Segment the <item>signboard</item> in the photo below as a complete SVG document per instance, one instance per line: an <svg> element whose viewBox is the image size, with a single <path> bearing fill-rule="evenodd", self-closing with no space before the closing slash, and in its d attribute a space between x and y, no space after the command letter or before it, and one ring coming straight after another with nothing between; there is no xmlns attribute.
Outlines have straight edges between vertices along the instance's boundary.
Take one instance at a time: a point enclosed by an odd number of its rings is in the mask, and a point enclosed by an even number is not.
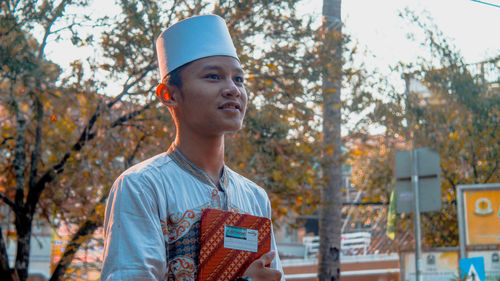
<svg viewBox="0 0 500 281"><path fill-rule="evenodd" d="M423 281L448 281L452 280L458 276L458 252L448 252L440 251L438 252L428 252L422 254L422 277ZM404 271L405 275L403 280L416 281L415 264L415 253L404 253Z"/></svg>
<svg viewBox="0 0 500 281"><path fill-rule="evenodd" d="M467 245L477 245L500 244L500 190L481 191L465 190L463 196L464 196L466 231L466 239Z"/></svg>
<svg viewBox="0 0 500 281"><path fill-rule="evenodd" d="M500 251L472 251L468 253L469 258L470 257L483 257L484 259L484 265L485 271L486 281L496 281L500 280Z"/></svg>
<svg viewBox="0 0 500 281"><path fill-rule="evenodd" d="M428 148L416 149L417 155L417 159L418 187L420 211L423 212L437 211L441 210L440 163L440 158L438 153ZM396 152L395 161L396 191L396 209L397 213L413 213L413 190L411 180L411 167L412 167L410 154L411 150L402 151Z"/></svg>
<svg viewBox="0 0 500 281"><path fill-rule="evenodd" d="M479 246L500 245L500 183L494 183L490 184L464 185L459 185L457 191L458 218L459 226L460 249L461 257L467 257L465 250L467 246Z"/></svg>
<svg viewBox="0 0 500 281"><path fill-rule="evenodd" d="M485 273L484 258L482 257L475 257L473 258L464 258L460 259L459 267L460 269L460 273L462 280L471 281L486 281L485 277Z"/></svg>

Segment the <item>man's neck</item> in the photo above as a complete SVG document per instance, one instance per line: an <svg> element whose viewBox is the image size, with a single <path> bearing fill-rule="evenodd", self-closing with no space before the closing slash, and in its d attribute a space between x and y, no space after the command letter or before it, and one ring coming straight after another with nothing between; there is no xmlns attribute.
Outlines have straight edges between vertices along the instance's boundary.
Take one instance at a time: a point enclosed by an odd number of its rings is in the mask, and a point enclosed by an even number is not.
<svg viewBox="0 0 500 281"><path fill-rule="evenodd" d="M184 137L178 134L174 142L175 147L177 148L186 159L208 174L215 184L218 184L220 179L224 162L224 136L200 139L195 137Z"/></svg>

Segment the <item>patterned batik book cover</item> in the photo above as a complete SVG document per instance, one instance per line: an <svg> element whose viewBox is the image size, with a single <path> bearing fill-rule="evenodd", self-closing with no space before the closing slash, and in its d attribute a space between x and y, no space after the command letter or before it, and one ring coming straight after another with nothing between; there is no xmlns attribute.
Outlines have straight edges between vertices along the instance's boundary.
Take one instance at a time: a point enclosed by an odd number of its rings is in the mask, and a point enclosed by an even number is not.
<svg viewBox="0 0 500 281"><path fill-rule="evenodd" d="M241 276L251 263L264 254L270 251L271 239L271 223L270 219L246 214L242 214L215 209L206 209L202 211L201 224L200 240L199 271L199 281L227 280L232 280Z"/></svg>

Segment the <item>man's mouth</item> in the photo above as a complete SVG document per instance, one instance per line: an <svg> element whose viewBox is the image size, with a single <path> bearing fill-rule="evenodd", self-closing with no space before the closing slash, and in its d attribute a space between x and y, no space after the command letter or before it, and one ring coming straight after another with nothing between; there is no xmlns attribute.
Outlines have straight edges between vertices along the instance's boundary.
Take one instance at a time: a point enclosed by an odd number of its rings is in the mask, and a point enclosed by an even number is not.
<svg viewBox="0 0 500 281"><path fill-rule="evenodd" d="M241 106L237 103L231 102L227 102L229 103L224 103L223 105L218 108L220 109L226 109L241 110Z"/></svg>

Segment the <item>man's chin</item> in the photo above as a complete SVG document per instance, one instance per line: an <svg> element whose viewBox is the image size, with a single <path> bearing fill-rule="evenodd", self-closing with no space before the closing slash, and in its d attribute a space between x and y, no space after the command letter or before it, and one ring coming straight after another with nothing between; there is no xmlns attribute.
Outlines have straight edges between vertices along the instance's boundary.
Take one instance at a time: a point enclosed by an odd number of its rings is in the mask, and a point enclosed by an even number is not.
<svg viewBox="0 0 500 281"><path fill-rule="evenodd" d="M238 124L240 125L228 126L228 127L224 133L225 134L234 134L241 130L242 128L242 124Z"/></svg>

